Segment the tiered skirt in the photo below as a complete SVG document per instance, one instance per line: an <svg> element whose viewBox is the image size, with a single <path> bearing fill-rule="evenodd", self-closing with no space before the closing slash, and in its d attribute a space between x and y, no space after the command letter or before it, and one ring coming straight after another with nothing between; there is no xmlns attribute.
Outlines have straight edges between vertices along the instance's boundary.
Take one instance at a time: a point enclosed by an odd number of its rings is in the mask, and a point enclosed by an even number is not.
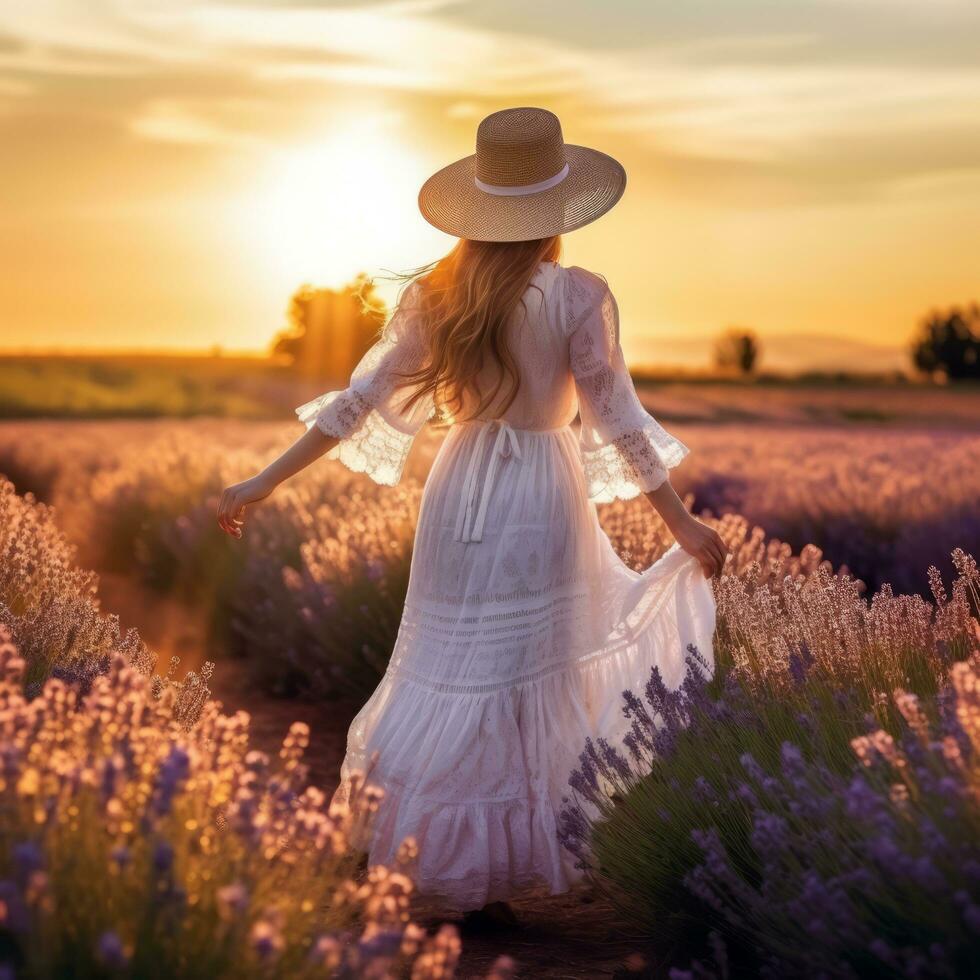
<svg viewBox="0 0 980 980"><path fill-rule="evenodd" d="M557 821L569 778L588 737L618 741L628 728L622 709L623 690L642 691L655 665L671 688L683 680L688 645L693 644L710 664L715 615L713 594L696 561L675 547L642 574L631 570L616 555L588 498L577 439L569 427L551 431L513 430L501 435L498 424L477 422L452 427L438 455L425 488L403 621L386 675L351 725L339 794L351 772L371 767L371 780L386 791L368 843L370 863L390 863L403 839L413 837L418 845L417 886L449 908L464 911L509 898L527 886L543 884L554 894L567 890L580 874L557 840Z"/></svg>

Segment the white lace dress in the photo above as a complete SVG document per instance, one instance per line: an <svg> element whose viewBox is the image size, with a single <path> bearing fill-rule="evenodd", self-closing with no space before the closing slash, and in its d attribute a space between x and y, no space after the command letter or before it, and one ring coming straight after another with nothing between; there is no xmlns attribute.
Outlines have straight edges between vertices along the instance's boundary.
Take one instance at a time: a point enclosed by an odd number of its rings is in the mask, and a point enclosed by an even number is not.
<svg viewBox="0 0 980 980"><path fill-rule="evenodd" d="M587 736L617 739L627 730L621 707L623 689L642 690L656 664L671 687L682 681L687 644L695 644L710 664L715 612L712 592L697 563L676 546L646 572L636 573L621 562L598 523L595 502L631 497L660 485L688 451L641 408L622 355L616 303L604 280L582 269L542 263L509 330L522 381L519 395L501 420L463 422L450 428L426 481L403 619L386 676L351 725L341 781L379 754L372 778L386 790L370 842L370 863L390 862L403 838L412 836L419 846L418 887L456 910L475 909L543 881L554 893L565 890L579 874L557 840L556 819L569 777ZM374 348L366 355L345 391L331 392L297 410L302 421L342 440L330 455L383 484L396 484L414 436L432 412L428 404L401 415L395 374L419 364L424 352L411 289ZM569 427L579 414L580 430Z"/></svg>

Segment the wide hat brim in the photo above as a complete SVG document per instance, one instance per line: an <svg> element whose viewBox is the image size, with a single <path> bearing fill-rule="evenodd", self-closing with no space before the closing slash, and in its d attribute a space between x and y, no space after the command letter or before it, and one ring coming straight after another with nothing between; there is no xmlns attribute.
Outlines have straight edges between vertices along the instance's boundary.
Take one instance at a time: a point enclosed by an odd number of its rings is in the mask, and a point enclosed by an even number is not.
<svg viewBox="0 0 980 980"><path fill-rule="evenodd" d="M456 237L480 241L524 241L546 238L572 231L590 223L609 211L622 198L626 184L626 172L619 162L598 150L564 143L568 174L561 182L546 190L520 195L500 195L481 190L476 184L476 154L472 155L449 165L430 177L421 188L418 201L422 215L433 226Z"/></svg>

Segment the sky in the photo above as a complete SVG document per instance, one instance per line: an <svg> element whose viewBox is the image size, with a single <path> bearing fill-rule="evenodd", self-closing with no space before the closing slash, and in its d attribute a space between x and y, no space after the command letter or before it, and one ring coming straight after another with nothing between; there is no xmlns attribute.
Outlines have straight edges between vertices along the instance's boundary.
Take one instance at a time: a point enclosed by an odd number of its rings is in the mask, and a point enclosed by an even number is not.
<svg viewBox="0 0 980 980"><path fill-rule="evenodd" d="M301 282L338 286L358 273L415 267L448 251L453 240L425 224L416 207L417 190L429 173L472 152L476 126L485 114L512 105L542 105L561 116L566 141L599 148L623 161L630 178L624 199L603 219L566 237L564 261L605 274L618 299L626 354L644 364L703 354L710 338L729 325L753 328L772 350L836 351L847 359L893 360L927 310L980 299L980 5L974 0L607 0L600 2L405 0L327 2L272 0L0 0L0 348L262 349L283 322L289 296Z"/></svg>

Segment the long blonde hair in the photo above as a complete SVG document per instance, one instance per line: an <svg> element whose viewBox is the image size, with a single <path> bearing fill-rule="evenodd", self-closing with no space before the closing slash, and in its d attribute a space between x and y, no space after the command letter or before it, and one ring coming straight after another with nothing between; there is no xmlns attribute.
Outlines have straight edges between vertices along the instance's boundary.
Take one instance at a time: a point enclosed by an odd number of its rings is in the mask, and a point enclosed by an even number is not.
<svg viewBox="0 0 980 980"><path fill-rule="evenodd" d="M444 258L405 277L418 283L418 296L428 354L423 366L400 377L399 385L414 388L404 404L406 410L426 396L431 396L440 415L458 420L467 394L477 406L468 413L470 418L481 416L493 404L497 415L502 415L516 398L521 383L520 372L507 343L506 328L541 262L558 260L562 249L559 235L544 239L509 243L485 242L461 239ZM499 367L498 376L490 391L481 390L480 373L488 364Z"/></svg>

